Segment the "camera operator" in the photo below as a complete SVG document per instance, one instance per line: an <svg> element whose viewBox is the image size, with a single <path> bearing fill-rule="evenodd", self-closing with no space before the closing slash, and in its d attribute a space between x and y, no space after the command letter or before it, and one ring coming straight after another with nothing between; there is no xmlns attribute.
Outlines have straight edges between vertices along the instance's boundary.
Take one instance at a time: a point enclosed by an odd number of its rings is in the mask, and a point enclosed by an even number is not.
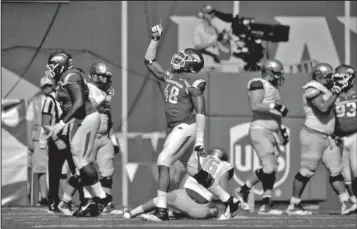
<svg viewBox="0 0 357 229"><path fill-rule="evenodd" d="M218 32L216 28L211 25L211 22L214 16L212 9L213 8L208 8L204 6L197 16L202 19L201 21L195 29L193 33L193 41L194 47L202 53L208 55L212 57L215 63L220 63L219 54L218 39L217 41L218 36Z"/></svg>

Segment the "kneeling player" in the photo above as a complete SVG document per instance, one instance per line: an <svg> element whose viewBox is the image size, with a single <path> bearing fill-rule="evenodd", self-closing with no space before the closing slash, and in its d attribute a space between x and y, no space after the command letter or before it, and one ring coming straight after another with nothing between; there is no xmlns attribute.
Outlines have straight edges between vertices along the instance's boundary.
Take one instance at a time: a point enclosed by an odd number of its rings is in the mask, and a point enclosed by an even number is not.
<svg viewBox="0 0 357 229"><path fill-rule="evenodd" d="M188 217L194 219L206 219L216 217L218 214L218 210L216 206L212 205L213 194L208 189L201 185L192 176L188 176L183 189L179 189L168 193L167 200L168 207L172 210L182 213ZM227 155L221 148L214 148L209 151L208 156L199 158L203 169L210 173L214 177L215 181L221 183L226 182L232 178L233 174L233 166L227 162ZM124 214L124 218L133 218L143 213L153 211L157 206L158 198L156 197L130 211L126 211ZM151 221L158 221L154 215L150 214L143 214L142 217ZM226 219L233 215L231 215L223 214L219 219ZM225 205L230 206L229 202L233 202L233 197L231 196ZM238 209L230 209L230 212L234 212Z"/></svg>

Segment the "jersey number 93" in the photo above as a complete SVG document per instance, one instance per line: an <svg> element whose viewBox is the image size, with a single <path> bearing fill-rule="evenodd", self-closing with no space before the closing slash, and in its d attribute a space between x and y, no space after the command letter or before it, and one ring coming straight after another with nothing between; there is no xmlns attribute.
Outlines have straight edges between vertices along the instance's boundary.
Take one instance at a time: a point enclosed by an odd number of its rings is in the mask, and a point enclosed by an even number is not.
<svg viewBox="0 0 357 229"><path fill-rule="evenodd" d="M338 118L347 117L356 117L356 102L349 102L344 104L338 105L336 106L336 110L337 116Z"/></svg>

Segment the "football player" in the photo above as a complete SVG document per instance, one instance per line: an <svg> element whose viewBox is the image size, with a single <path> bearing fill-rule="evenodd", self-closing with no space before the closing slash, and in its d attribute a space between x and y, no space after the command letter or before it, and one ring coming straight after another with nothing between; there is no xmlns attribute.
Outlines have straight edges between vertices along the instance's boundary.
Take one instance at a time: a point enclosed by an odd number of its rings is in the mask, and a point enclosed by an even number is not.
<svg viewBox="0 0 357 229"><path fill-rule="evenodd" d="M169 208L174 211L191 219L205 219L217 217L218 213L218 209L212 202L213 194L208 189L201 185L192 176L188 176L182 189L179 189L169 192L167 196L167 203ZM214 177L216 181L221 183L226 182L232 178L233 174L233 166L227 162L228 157L224 150L219 148L213 148L209 150L208 155L204 157L200 157L200 161L203 167L208 168L207 171ZM150 200L143 204L135 208L130 211L124 210L124 218L134 218L140 215L143 218L150 221L157 221L157 218L151 214L142 214L152 211L158 204L158 197ZM227 217L223 214L219 219L226 219Z"/></svg>
<svg viewBox="0 0 357 229"><path fill-rule="evenodd" d="M100 184L97 171L90 159L93 148L96 135L100 126L100 114L96 111L95 102L98 104L106 98L104 96L100 98L94 95L90 91L83 75L83 72L73 66L71 56L68 52L62 51L58 51L51 54L48 59L46 75L54 79L57 85L56 92L57 99L60 103L63 113L59 121L54 125L50 127L44 127L48 138L56 135L67 125L69 125L70 131L70 147L74 163L79 172L83 188L89 192L93 191L95 198L88 200L88 203L83 203L74 216L95 216L101 213L105 207L111 200L111 196L107 195Z"/></svg>
<svg viewBox="0 0 357 229"><path fill-rule="evenodd" d="M349 201L349 197L344 185L344 179L342 175L342 167L340 150L332 136L334 132L335 126L334 104L344 88L344 85L339 84L332 81L333 68L328 63L320 63L312 68L312 80L303 86L303 106L306 118L304 125L301 129L300 133L301 153L300 170L296 175L293 182L293 193L288 207L285 212L290 215L309 215L313 213L305 210L302 206L301 201L301 197L306 185L313 175L322 161L329 172L329 181L333 189L338 196L342 205L341 210L341 214L349 214L353 209L353 204Z"/></svg>
<svg viewBox="0 0 357 229"><path fill-rule="evenodd" d="M189 174L195 178L198 182L206 187L210 187L214 184L214 180L210 174L202 169L198 169L198 154L204 154L205 107L205 99L203 93L207 84L204 79L198 79L195 75L204 67L204 60L202 55L196 50L192 48L187 48L174 55L171 60L171 69L166 72L156 60L157 47L163 30L162 23L158 25L153 26L151 30L152 38L145 54L145 64L158 81L163 83L165 87L164 93L165 101L165 110L168 128L170 130L163 146L163 150L159 154L157 161L159 172L157 207L153 215L159 220L168 220L167 205L167 194L170 183L169 169L174 162L182 158L190 145L195 139L194 151L189 160L187 170ZM219 188L215 186L211 188L217 188L215 193L223 201L229 201L231 196ZM238 205L238 200L236 199L229 204L233 205ZM234 210L233 206L229 208Z"/></svg>
<svg viewBox="0 0 357 229"><path fill-rule="evenodd" d="M357 147L356 149L357 139L357 95L356 90L357 90L355 77L355 71L352 66L343 64L337 67L333 76L334 80L343 85L346 85L339 97L336 101L335 106L336 123L335 134L337 137L342 138L343 162L343 173L345 180L346 188L350 195L350 199L356 206L357 184Z"/></svg>
<svg viewBox="0 0 357 229"><path fill-rule="evenodd" d="M242 204L242 209L249 210L247 202L248 196L253 185L261 181L264 191L263 200L263 204L258 213L261 214L282 214L281 210L272 209L272 191L276 177L277 160L280 150L280 139L283 139L282 145L288 144L289 138L286 128L282 124L282 117L287 116L288 110L281 100L279 89L284 84L284 77L283 66L281 62L277 60L268 60L262 65L261 77L252 79L248 83L248 91L249 99L253 115L253 119L249 131L250 140L253 147L261 161L262 167L253 172L252 176L247 180L243 186L239 188L238 196Z"/></svg>
<svg viewBox="0 0 357 229"><path fill-rule="evenodd" d="M98 168L100 176L100 181L104 190L108 194L106 195L111 195L113 181L114 169L114 155L120 151L119 145L115 136L112 129L113 125L111 111L111 101L114 95L114 89L115 88L111 87L112 83L112 73L108 66L104 63L94 63L90 69L89 76L94 84L101 90L105 93L106 98L97 108L101 118L101 123L95 141L93 151L97 153L92 154L93 158L91 160L96 161ZM112 204L110 202L103 212L108 213L112 213L116 212Z"/></svg>

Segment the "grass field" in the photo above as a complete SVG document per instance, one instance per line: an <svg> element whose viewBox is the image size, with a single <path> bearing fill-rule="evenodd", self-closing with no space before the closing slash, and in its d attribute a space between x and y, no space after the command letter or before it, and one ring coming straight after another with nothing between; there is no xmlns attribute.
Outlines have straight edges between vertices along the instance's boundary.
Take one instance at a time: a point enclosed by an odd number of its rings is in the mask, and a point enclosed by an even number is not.
<svg viewBox="0 0 357 229"><path fill-rule="evenodd" d="M356 228L356 215L341 216L336 213L331 213L317 214L310 216L261 216L256 214L244 213L240 212L234 219L224 221L212 220L173 220L165 222L149 222L138 219L125 219L120 216L110 215L103 215L93 218L79 218L64 216L60 214L51 214L47 212L47 208L39 207L2 207L2 223L1 228L48 228L52 229L59 228L121 228L165 228L169 229L178 228L182 229L189 228Z"/></svg>

